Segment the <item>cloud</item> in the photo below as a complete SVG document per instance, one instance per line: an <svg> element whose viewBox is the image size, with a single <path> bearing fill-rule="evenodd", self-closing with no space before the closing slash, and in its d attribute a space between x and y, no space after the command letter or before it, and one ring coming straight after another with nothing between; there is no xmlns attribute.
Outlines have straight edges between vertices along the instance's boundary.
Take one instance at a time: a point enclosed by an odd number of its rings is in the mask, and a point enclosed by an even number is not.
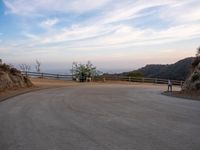
<svg viewBox="0 0 200 150"><path fill-rule="evenodd" d="M26 33L26 36L31 39L30 43L34 46L40 46L53 47L55 44L58 49L63 47L67 48L78 49L89 49L93 50L101 48L120 48L118 47L124 48L139 45L153 45L157 44L175 42L188 39L196 38L200 37L200 24L178 25L180 26L171 27L165 30L157 31L150 29L143 29L143 30L133 27L120 24L122 25L113 25L105 26L101 25L97 26L71 26L73 27L63 29L60 33L55 32L55 33L38 36Z"/></svg>
<svg viewBox="0 0 200 150"><path fill-rule="evenodd" d="M193 0L189 1L183 1L180 3L177 2L176 4L172 5L168 5L167 7L163 8L159 15L162 19L170 21L177 24L188 23L196 21L200 21L200 1L196 1Z"/></svg>
<svg viewBox="0 0 200 150"><path fill-rule="evenodd" d="M52 18L54 19L49 19L45 20L40 23L40 26L46 29L47 29L55 25L59 22L59 19L57 18Z"/></svg>
<svg viewBox="0 0 200 150"><path fill-rule="evenodd" d="M4 3L8 10L7 11L14 14L27 16L32 15L40 15L40 13L63 12L75 12L81 13L79 12L84 12L99 8L108 2L110 1L108 0L100 0L96 1L90 0L71 0L65 1L67 0L34 0L3 0Z"/></svg>
<svg viewBox="0 0 200 150"><path fill-rule="evenodd" d="M162 45L169 45L168 50L181 40L191 45L198 42L190 43L189 41L196 39L200 39L200 5L198 5L198 1L192 0L191 1L185 0L170 0L166 1L160 0L151 0L151 4L148 0L140 0L136 1L130 0L100 0L96 1L92 0L56 0L33 0L29 1L25 0L3 0L7 8L7 12L10 13L19 20L19 25L23 31L15 31L20 33L20 37L12 41L7 42L7 47L5 42L1 42L9 49L15 49L16 53L25 52L35 55L51 53L49 55L55 54L64 59L66 53L75 53L74 57L80 53L80 58L85 56L87 52L97 53L96 58L101 54L109 54L108 59L112 54L113 58L128 57L128 51L132 52L129 58L132 59L136 51L131 51L136 47L141 47L140 51L146 52L151 55L152 51L148 53L146 49L150 46L161 46L156 48L162 50ZM164 22L164 26L157 28L157 25L161 25ZM41 30L41 27L46 29L48 30ZM25 23L28 28L24 28ZM155 29L151 27L155 25ZM25 36L21 39L21 35ZM140 25L135 25L136 22Z"/></svg>
<svg viewBox="0 0 200 150"><path fill-rule="evenodd" d="M120 2L115 5L106 11L105 10L104 14L101 19L103 23L110 23L123 21L135 18L140 17L144 15L146 15L149 13L141 13L142 10L149 8L170 5L174 4L176 2L173 0L164 1L156 0L152 0L150 4L148 0L142 0L134 2L133 1L125 0L127 1Z"/></svg>

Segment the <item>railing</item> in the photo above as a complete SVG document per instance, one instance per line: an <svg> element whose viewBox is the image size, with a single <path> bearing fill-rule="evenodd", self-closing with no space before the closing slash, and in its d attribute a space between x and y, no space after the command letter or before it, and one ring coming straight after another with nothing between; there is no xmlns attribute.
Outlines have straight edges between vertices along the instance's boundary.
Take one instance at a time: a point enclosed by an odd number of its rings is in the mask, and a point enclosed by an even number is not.
<svg viewBox="0 0 200 150"><path fill-rule="evenodd" d="M109 81L119 81L136 82L148 83L161 84L168 84L168 80L167 79L153 78L134 77L120 76L97 76L99 77L94 77L93 76L92 81L104 81L102 82ZM22 74L26 76L42 78L47 78L63 80L73 80L73 76L71 75L54 74L48 73L29 72L23 72L22 70ZM184 81L175 80L171 80L172 84L174 85L178 85L182 86L184 82Z"/></svg>
<svg viewBox="0 0 200 150"><path fill-rule="evenodd" d="M168 84L168 79L152 78L137 77L133 77L119 76L106 77L100 76L101 77L96 77L92 80L97 81L120 81L135 82L149 83L162 84ZM182 86L184 82L185 81L175 80L171 80L172 84L174 85L178 85Z"/></svg>
<svg viewBox="0 0 200 150"><path fill-rule="evenodd" d="M22 74L26 76L32 77L45 78L57 79L64 80L72 80L72 75L68 75L56 74L46 73L32 72L26 72L22 71Z"/></svg>

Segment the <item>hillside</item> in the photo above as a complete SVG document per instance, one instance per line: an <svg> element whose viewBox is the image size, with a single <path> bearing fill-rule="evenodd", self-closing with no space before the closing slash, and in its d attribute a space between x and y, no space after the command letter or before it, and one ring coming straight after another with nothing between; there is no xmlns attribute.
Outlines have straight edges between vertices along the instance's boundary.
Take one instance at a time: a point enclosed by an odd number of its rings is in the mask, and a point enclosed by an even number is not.
<svg viewBox="0 0 200 150"><path fill-rule="evenodd" d="M137 70L138 71L143 73L145 77L158 78L168 79L179 80L185 80L188 76L191 70L191 65L194 59L193 57L189 57L181 60L173 64L161 65L154 65L156 64L147 65L144 67Z"/></svg>
<svg viewBox="0 0 200 150"><path fill-rule="evenodd" d="M12 88L16 89L20 88L29 87L33 86L33 85L29 79L29 78L22 75L21 72L16 69L9 66L10 65L3 64L0 60L0 92L1 92L8 89L14 89Z"/></svg>
<svg viewBox="0 0 200 150"><path fill-rule="evenodd" d="M198 52L195 59L193 60L192 65L192 70L190 74L184 84L182 91L185 92L192 92L200 96L200 49L199 47Z"/></svg>
<svg viewBox="0 0 200 150"><path fill-rule="evenodd" d="M141 73L145 76L143 77L156 78L168 79L175 80L186 80L186 79L189 75L191 72L191 65L194 59L194 57L189 57L184 59L183 59L173 64L168 64L164 65L158 64L150 64L137 70L132 71L128 72L124 72L119 74L103 74L106 76L130 76L128 75L132 73L131 72Z"/></svg>

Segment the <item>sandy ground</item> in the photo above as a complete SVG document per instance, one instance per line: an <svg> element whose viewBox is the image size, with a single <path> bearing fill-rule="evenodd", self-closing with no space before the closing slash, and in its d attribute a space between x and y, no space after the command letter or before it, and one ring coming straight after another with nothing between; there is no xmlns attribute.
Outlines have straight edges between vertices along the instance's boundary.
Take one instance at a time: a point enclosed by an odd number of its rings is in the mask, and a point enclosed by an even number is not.
<svg viewBox="0 0 200 150"><path fill-rule="evenodd" d="M31 80L34 85L34 87L29 88L11 89L0 93L0 101L22 94L33 91L45 89L52 88L64 87L77 86L93 85L110 84L130 85L133 85L137 87L144 88L153 88L151 87L158 89L163 90L161 91L166 91L167 87L166 85L162 85L149 83L142 83L132 82L114 81L99 82L83 83L77 83L79 82L61 80L47 79L31 78ZM174 89L176 91L180 91L180 87L179 86L175 86Z"/></svg>
<svg viewBox="0 0 200 150"><path fill-rule="evenodd" d="M70 81L57 80L47 79L40 79L32 78L31 80L34 85L33 87L27 88L17 88L17 89L15 88L11 89L1 92L0 93L0 101L2 101L15 96L29 92L34 91L45 89L52 88L61 87L65 87L74 86L78 85L78 83Z"/></svg>
<svg viewBox="0 0 200 150"><path fill-rule="evenodd" d="M42 87L46 88L51 87L61 87L70 86L74 86L79 85L79 83L71 81L59 80L48 79L44 79L32 78L31 80L33 84L37 87L43 88Z"/></svg>

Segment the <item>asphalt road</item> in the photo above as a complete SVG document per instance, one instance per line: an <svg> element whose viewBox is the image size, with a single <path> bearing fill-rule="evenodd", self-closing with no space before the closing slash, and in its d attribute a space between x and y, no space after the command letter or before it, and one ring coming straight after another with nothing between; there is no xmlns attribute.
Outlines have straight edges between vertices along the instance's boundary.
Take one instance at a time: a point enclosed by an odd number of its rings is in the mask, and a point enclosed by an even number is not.
<svg viewBox="0 0 200 150"><path fill-rule="evenodd" d="M160 94L160 88L148 88L136 87L133 85L89 85L85 86L51 89L34 92L15 97L0 103L0 150L200 150L200 101L195 101L169 97Z"/></svg>

